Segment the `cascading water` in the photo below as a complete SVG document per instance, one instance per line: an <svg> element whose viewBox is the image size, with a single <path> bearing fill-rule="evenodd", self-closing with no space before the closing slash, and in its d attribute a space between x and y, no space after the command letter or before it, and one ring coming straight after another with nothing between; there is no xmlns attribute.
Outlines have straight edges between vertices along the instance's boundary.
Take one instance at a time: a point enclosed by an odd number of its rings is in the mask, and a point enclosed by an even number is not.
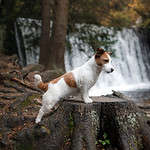
<svg viewBox="0 0 150 150"><path fill-rule="evenodd" d="M18 18L17 20L17 24L18 24L22 33L23 38L23 42L26 54L26 60L27 64L31 64L38 63L40 50L39 43L37 42L40 36L41 32L41 21L36 19L24 18ZM37 44L32 44L35 43Z"/></svg>
<svg viewBox="0 0 150 150"><path fill-rule="evenodd" d="M123 29L122 31L118 31L115 37L118 41L112 46L116 50L115 53L116 56L113 58L113 62L115 69L114 73L108 74L103 72L101 73L97 83L96 84L90 91L90 95L103 95L112 93L112 90L126 91L146 88L150 88L150 85L148 73L148 69L150 69L150 64L148 63L150 58L147 54L144 58L143 56L143 49L148 52L149 48L145 45L140 44L140 40L133 29ZM77 46L74 41L79 39L75 37L70 37L70 41L72 44L72 53L69 54L67 51L65 57L66 57L65 62L67 71L72 70L72 69L81 65L88 60L89 56L89 54L92 55L92 53L86 46L85 48L85 52L79 51Z"/></svg>
<svg viewBox="0 0 150 150"><path fill-rule="evenodd" d="M26 57L24 47L22 45L21 40L22 42L21 34L18 30L17 24L15 21L14 26L15 34L17 47L18 51L19 62L22 67L26 65Z"/></svg>
<svg viewBox="0 0 150 150"><path fill-rule="evenodd" d="M116 33L115 38L118 41L112 47L116 50L115 53L116 57L113 58L113 62L115 69L114 73L109 74L102 72L95 86L90 90L90 95L103 95L112 93L112 90L127 91L139 89L150 89L150 75L149 77L150 69L150 53L149 45L143 39L144 35L139 34L139 32L133 29L124 29ZM66 71L69 71L81 65L89 59L94 53L90 49L88 45L79 40L78 34L73 34L75 35L69 36L69 40L71 44L71 51L66 51L65 56L65 61ZM41 22L37 20L27 19L21 18L17 20L19 24L20 22L22 34L24 38L24 44L26 49L30 48L30 51L26 50L27 64L34 63L38 63L39 53L39 46L33 47L30 44L30 40L32 40L32 36L36 37L40 35L41 29L40 31ZM37 24L36 29L27 25L32 24L33 20ZM100 30L102 29L97 27L96 30ZM78 50L82 47L83 51ZM31 32L34 35L30 36ZM29 38L25 38L25 36L28 37ZM112 32L112 30L109 31Z"/></svg>

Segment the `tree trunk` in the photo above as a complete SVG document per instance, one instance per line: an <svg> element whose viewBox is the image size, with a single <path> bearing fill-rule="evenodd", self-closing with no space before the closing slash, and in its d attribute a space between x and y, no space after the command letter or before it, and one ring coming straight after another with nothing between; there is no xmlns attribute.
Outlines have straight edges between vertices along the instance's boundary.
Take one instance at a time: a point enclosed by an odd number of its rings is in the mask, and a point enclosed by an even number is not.
<svg viewBox="0 0 150 150"><path fill-rule="evenodd" d="M55 0L55 5L53 25L53 29L51 39L50 45L50 49L49 54L50 52L49 61L47 67L47 68L52 69L59 69L63 71L64 71L64 59L65 45L67 29L68 17L68 9L69 1L67 0Z"/></svg>
<svg viewBox="0 0 150 150"><path fill-rule="evenodd" d="M94 150L98 149L113 150L150 150L150 136L149 131L150 129L144 119L145 115L139 110L133 102L123 99L115 97L93 97L94 103L90 104L86 104L78 98L68 99L60 102L57 110L50 114L44 117L41 125L36 125L31 129L24 130L24 132L19 133L17 137L16 136L17 144L16 149L19 149L21 147L25 148L28 144L29 148L35 149L42 150L42 149L49 150L70 150L68 149L76 150ZM106 132L108 136L104 138L104 134L106 134ZM108 145L108 139L111 142ZM99 143L96 146L96 140ZM102 144L107 144L103 146ZM100 147L97 146L100 145Z"/></svg>
<svg viewBox="0 0 150 150"><path fill-rule="evenodd" d="M49 1L51 0L42 0L42 31L40 43L40 58L39 63L45 66L47 65L48 61L48 57L47 57L49 53L49 49L50 35L50 5Z"/></svg>

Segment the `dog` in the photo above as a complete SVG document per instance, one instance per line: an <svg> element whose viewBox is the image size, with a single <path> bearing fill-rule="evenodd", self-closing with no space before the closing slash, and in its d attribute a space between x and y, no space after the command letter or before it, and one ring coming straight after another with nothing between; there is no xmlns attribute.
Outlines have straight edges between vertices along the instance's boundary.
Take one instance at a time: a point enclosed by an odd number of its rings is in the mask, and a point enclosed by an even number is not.
<svg viewBox="0 0 150 150"><path fill-rule="evenodd" d="M34 78L36 86L45 92L42 98L42 106L40 109L35 122L38 123L40 122L44 114L49 113L50 111L59 100L64 97L71 95L73 95L80 92L83 99L85 103L92 103L93 101L89 96L88 94L90 89L96 82L101 71L103 70L108 73L110 73L114 71L114 69L110 55L111 55L111 52L107 52L103 49L101 48L97 48L95 55L86 62L86 63L79 67L53 80L48 83L43 83L40 75L36 74L35 73Z"/></svg>

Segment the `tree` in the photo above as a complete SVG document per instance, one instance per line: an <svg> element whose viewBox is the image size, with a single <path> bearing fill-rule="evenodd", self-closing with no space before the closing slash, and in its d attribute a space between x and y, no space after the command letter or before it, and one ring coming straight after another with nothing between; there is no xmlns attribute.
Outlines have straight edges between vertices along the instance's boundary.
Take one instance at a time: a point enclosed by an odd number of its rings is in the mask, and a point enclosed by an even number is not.
<svg viewBox="0 0 150 150"><path fill-rule="evenodd" d="M60 70L64 72L64 60L65 44L67 31L68 17L68 9L69 1L67 0L56 0L54 1L54 5L53 24L52 28L51 37L50 36L50 9L49 0L43 0L42 5L43 8L42 13L42 29L41 44L40 49L41 47L40 60L40 64L41 64L45 65L47 69L56 70Z"/></svg>
<svg viewBox="0 0 150 150"><path fill-rule="evenodd" d="M46 65L48 61L49 60L45 58L48 56L49 50L50 34L50 5L49 0L42 0L42 31L40 43L40 58L39 63L45 66L46 66Z"/></svg>
<svg viewBox="0 0 150 150"><path fill-rule="evenodd" d="M53 27L50 45L50 50L49 61L47 65L47 68L56 69L60 69L64 71L64 58L65 46L67 30L68 18L68 11L69 1L67 0L55 0L54 12Z"/></svg>

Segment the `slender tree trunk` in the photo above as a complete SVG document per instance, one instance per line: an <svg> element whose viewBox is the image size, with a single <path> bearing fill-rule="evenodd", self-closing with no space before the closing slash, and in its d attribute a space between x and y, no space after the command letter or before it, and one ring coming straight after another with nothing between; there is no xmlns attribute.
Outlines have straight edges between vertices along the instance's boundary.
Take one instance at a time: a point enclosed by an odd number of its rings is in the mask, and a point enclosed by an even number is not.
<svg viewBox="0 0 150 150"><path fill-rule="evenodd" d="M49 0L42 0L42 33L40 43L40 58L39 63L45 66L46 66L46 65L48 62L48 57L47 57L49 52L49 48L50 36L50 5Z"/></svg>
<svg viewBox="0 0 150 150"><path fill-rule="evenodd" d="M55 0L55 7L54 14L53 27L52 36L50 46L50 50L49 54L50 54L49 58L49 62L48 63L47 68L52 69L58 69L64 71L64 61L65 43L67 30L68 18L68 9L69 1L67 0Z"/></svg>

